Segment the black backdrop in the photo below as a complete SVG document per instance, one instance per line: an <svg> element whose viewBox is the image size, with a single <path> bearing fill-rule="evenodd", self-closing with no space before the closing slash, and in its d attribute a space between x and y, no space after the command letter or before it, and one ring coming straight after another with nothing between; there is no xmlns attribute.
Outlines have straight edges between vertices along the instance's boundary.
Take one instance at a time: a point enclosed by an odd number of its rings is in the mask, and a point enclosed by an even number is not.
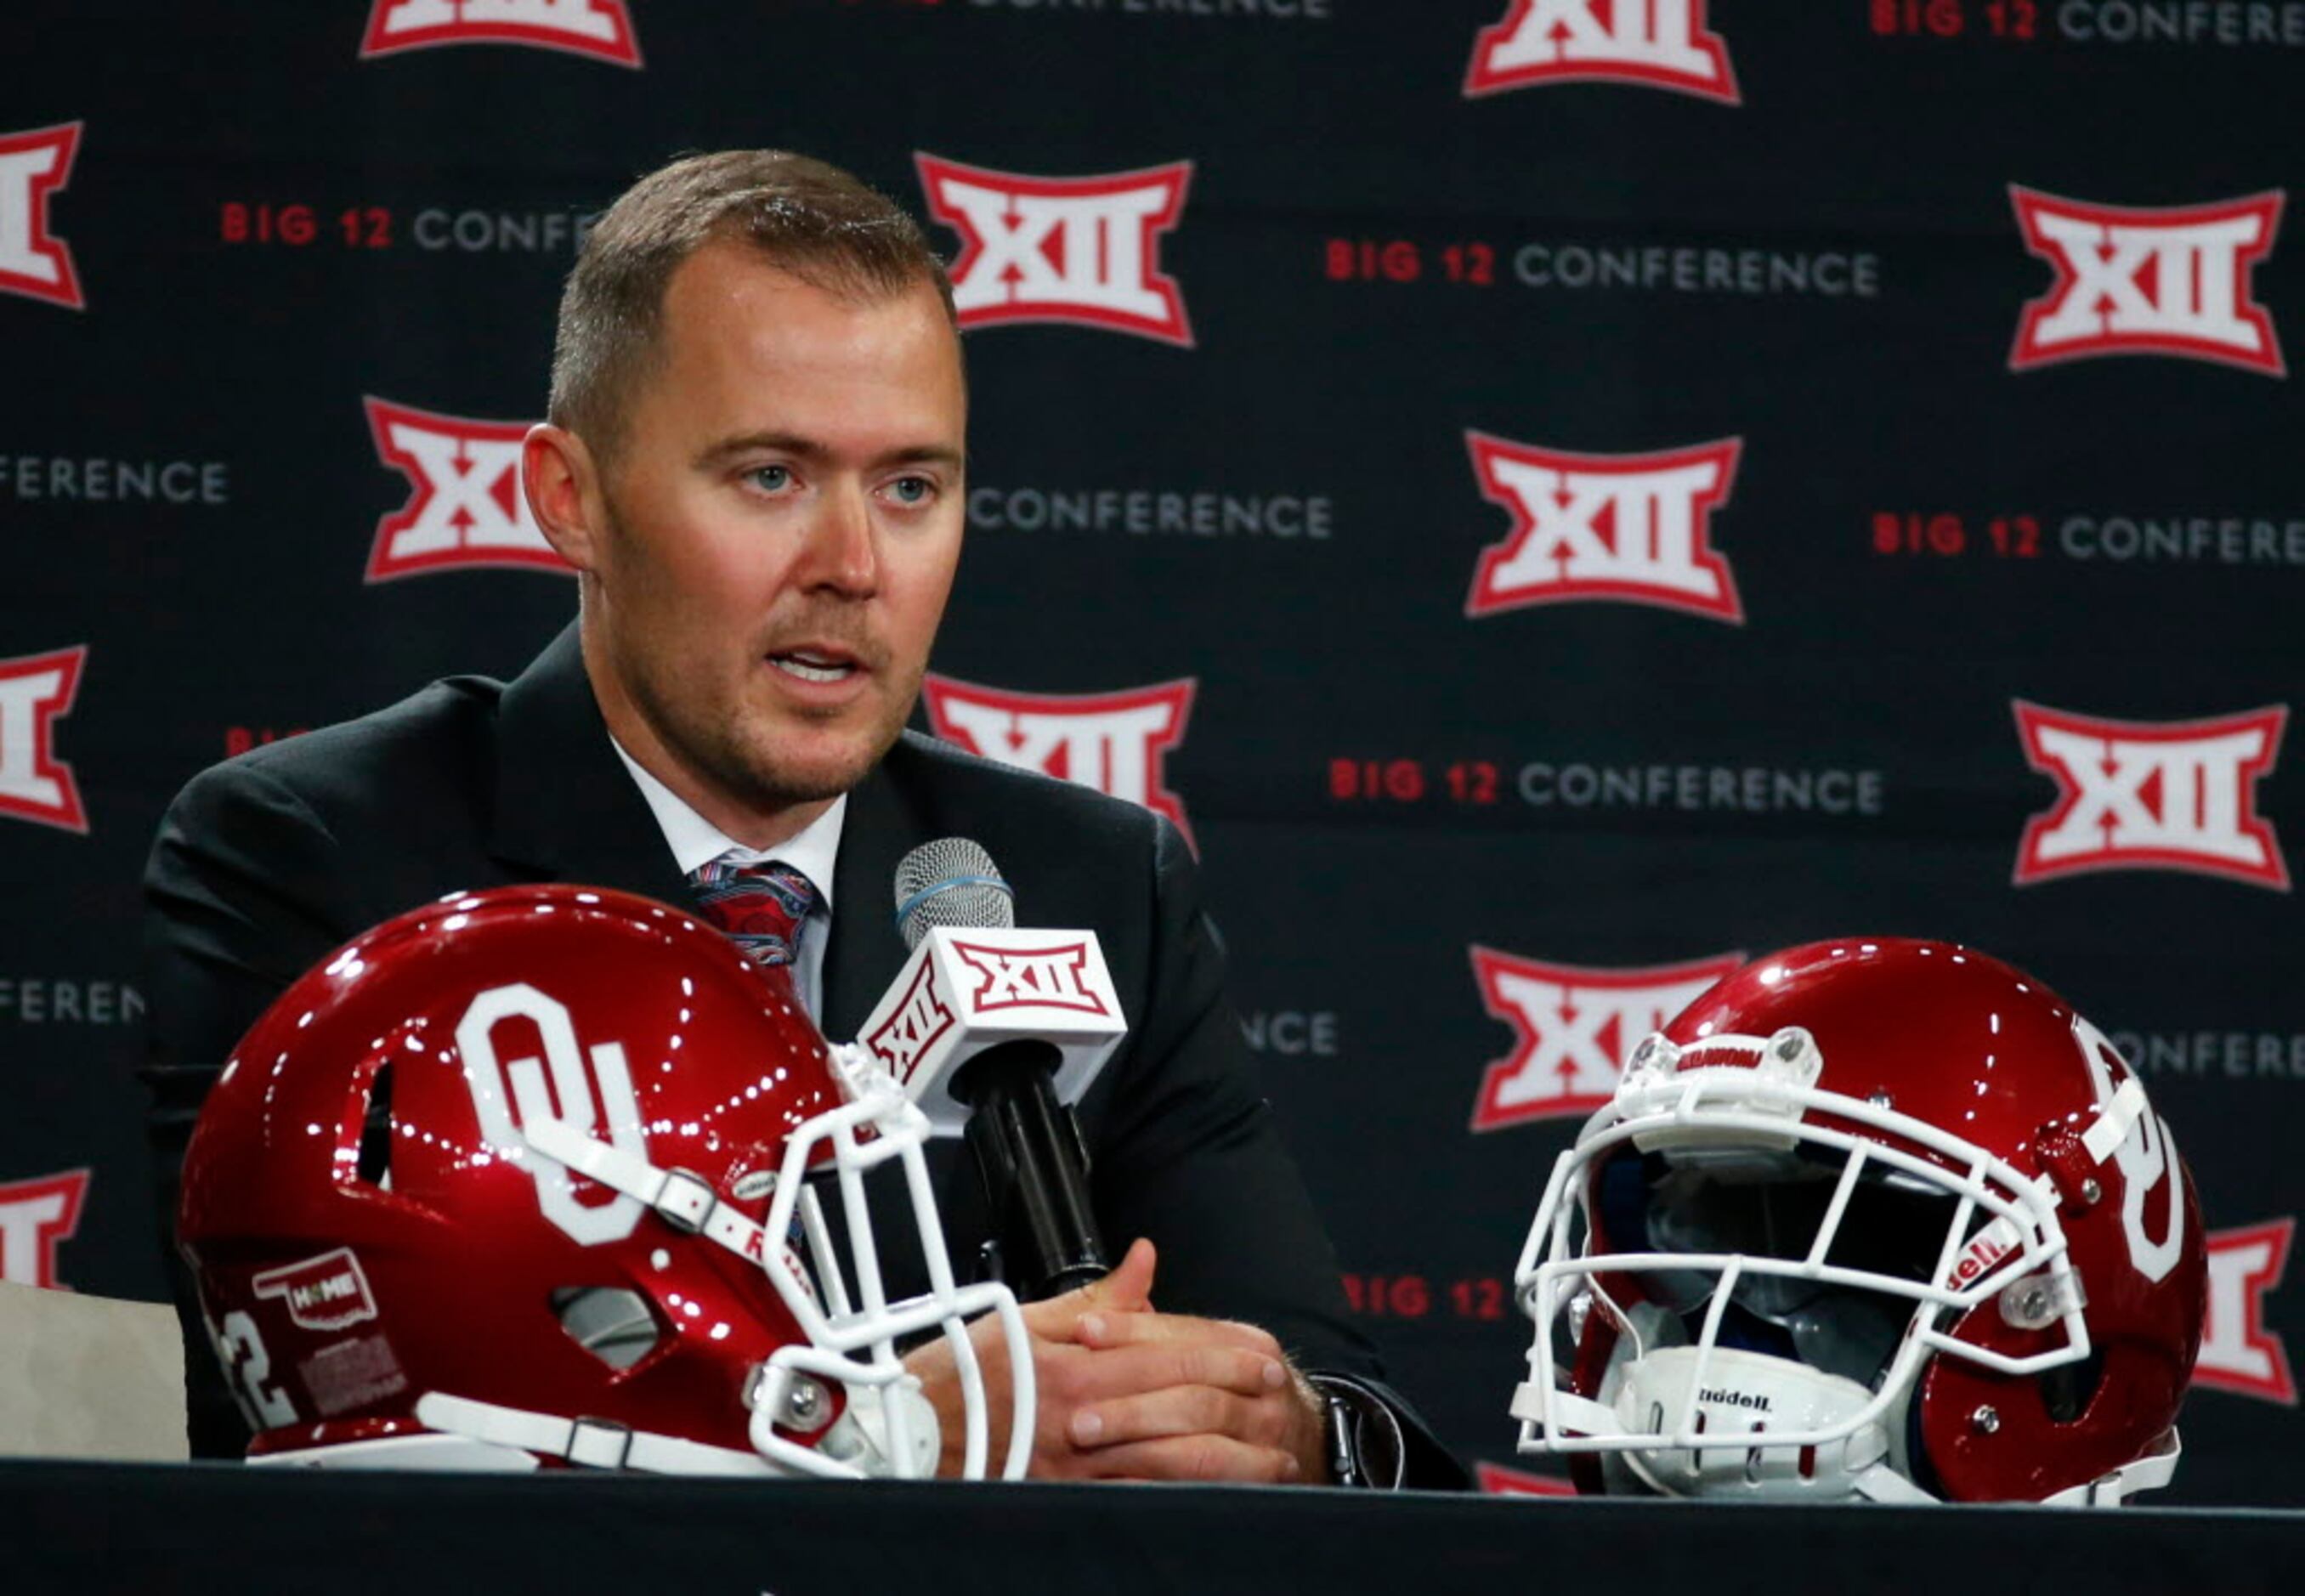
<svg viewBox="0 0 2305 1596"><path fill-rule="evenodd" d="M1244 1014L1372 1329L1450 1439L1474 1458L1512 1463L1505 1407L1525 1337L1501 1286L1546 1171L1610 1055L1725 956L1850 930L1965 938L2044 973L2131 1052L2193 1164L2217 1245L2213 1315L2176 1501L2294 1501L2285 1252L2305 1186L2289 1147L2305 1069L2301 927L2283 851L2305 820L2281 756L2305 549L2304 411L2278 352L2305 323L2305 255L2280 244L2280 195L2305 163L2305 4L2053 0L345 0L293 6L17 0L0 18L0 1277L157 1296L133 1065L139 868L164 803L203 764L467 670L509 675L566 620L574 594L518 520L505 443L541 410L556 292L582 220L642 170L683 149L781 144L847 164L927 216L961 260L974 402L971 546L938 655L937 730L1180 812L1206 862Z"/></svg>

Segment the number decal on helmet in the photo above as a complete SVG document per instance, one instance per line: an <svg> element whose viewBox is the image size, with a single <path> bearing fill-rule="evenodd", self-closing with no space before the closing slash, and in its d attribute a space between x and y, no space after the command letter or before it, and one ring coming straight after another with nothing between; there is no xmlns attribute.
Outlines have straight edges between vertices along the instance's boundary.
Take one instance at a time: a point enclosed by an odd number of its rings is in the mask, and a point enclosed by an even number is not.
<svg viewBox="0 0 2305 1596"><path fill-rule="evenodd" d="M246 1312L227 1312L220 1326L211 1320L206 1325L232 1388L232 1394L252 1429L268 1429L297 1422L296 1408L283 1390L268 1383L271 1367L269 1356L254 1320Z"/></svg>

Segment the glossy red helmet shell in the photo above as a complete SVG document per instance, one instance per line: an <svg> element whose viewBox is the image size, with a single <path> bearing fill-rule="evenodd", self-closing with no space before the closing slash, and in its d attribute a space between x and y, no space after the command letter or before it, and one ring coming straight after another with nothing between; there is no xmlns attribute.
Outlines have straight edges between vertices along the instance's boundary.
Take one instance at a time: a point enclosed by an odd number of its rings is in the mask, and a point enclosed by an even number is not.
<svg viewBox="0 0 2305 1596"><path fill-rule="evenodd" d="M2084 1294L2088 1357L2049 1374L2004 1373L1942 1349L1922 1362L1904 1421L1913 1481L1930 1494L1951 1500L2041 1500L2079 1491L2173 1445L2173 1424L2198 1349L2206 1308L2206 1261L2197 1197L2173 1142L2109 1041L2039 981L1976 950L1945 943L1872 937L1812 943L1755 960L1697 998L1662 1032L1678 1070L1735 1063L1714 1038L1770 1039L1797 1027L1813 1039L1819 1068L1809 1091L1839 1103L1867 1105L1959 1140L1960 1154L1811 1099L1803 1123L1901 1150L1957 1174L1986 1154L2041 1187ZM1989 1299L1935 1327L1957 1342L2014 1361L2054 1351L2058 1327L2021 1328ZM1604 1268L1608 1254L1643 1251L1646 1238L1609 1235L1599 1193L1609 1159L1630 1152L1625 1142L1583 1170L1581 1193L1603 1291L1614 1299L1642 1300L1642 1274ZM1617 1351L1618 1329L1607 1313L1587 1319L1566 1380L1576 1394L1595 1397ZM1570 1458L1583 1486L1598 1487L1595 1454ZM1587 1128L1580 1146L1614 1119L1606 1109Z"/></svg>
<svg viewBox="0 0 2305 1596"><path fill-rule="evenodd" d="M646 1203L574 1174L523 1144L521 1123L538 1111L706 1184L719 1202L759 1226L795 1133L845 1102L824 1045L780 971L756 969L728 940L681 910L608 890L545 884L456 896L403 915L354 940L293 985L242 1041L205 1108L185 1157L179 1230L231 1380L259 1431L251 1456L416 1432L414 1405L427 1392L680 1438L752 1457L747 1388L766 1359L809 1337L761 1264L670 1222ZM571 1303L600 1304L624 1351L608 1357L581 1343ZM829 1401L778 1433L807 1447L839 1419L845 1394L831 1383Z"/></svg>

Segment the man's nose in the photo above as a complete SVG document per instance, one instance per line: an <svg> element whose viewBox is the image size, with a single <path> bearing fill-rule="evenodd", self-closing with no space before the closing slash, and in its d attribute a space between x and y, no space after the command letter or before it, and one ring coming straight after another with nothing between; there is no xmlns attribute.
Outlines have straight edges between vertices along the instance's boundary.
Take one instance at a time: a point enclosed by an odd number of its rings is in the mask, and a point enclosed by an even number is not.
<svg viewBox="0 0 2305 1596"><path fill-rule="evenodd" d="M878 590L878 555L868 494L861 483L840 481L826 494L823 514L811 531L802 576L805 586L829 590L851 598L870 598Z"/></svg>

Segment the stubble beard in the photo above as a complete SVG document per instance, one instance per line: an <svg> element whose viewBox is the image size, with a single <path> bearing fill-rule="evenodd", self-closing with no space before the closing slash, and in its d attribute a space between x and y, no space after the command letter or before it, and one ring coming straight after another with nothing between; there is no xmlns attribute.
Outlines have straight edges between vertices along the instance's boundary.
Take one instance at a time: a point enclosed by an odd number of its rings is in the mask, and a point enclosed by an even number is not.
<svg viewBox="0 0 2305 1596"><path fill-rule="evenodd" d="M634 683L634 698L669 754L687 764L694 774L748 810L763 814L832 799L855 788L900 736L918 689L917 674L901 694L887 702L878 723L863 733L835 733L854 751L803 759L781 743L819 734L824 727L808 717L753 707L741 692L731 700L701 706L677 693L662 693L646 675Z"/></svg>

